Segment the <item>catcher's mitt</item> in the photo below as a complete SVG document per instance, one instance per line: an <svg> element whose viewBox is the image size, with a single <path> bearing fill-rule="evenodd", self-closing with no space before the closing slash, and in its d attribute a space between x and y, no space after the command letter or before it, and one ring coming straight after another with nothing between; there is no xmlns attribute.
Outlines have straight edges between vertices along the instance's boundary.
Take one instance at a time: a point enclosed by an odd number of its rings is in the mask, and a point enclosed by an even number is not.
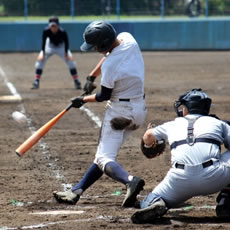
<svg viewBox="0 0 230 230"><path fill-rule="evenodd" d="M142 138L141 145L141 149L143 153L146 157L150 159L155 157L158 156L164 152L166 145L164 140L158 141L157 141L151 146L146 146Z"/></svg>

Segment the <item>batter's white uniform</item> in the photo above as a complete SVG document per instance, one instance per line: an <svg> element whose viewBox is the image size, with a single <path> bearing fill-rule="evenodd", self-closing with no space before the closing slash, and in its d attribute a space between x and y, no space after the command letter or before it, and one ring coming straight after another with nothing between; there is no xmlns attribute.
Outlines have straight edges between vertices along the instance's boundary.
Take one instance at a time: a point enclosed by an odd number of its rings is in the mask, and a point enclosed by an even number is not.
<svg viewBox="0 0 230 230"><path fill-rule="evenodd" d="M198 142L191 146L187 144L182 144L171 150L171 157L172 167L169 171L164 179L141 203L141 208L147 207L149 203L161 197L166 203L169 208L174 207L194 196L211 194L219 191L230 183L230 150L227 151L222 154L218 145L210 143L202 143ZM208 138L216 140L225 145L226 149L230 149L230 126L225 122L209 116L191 115L187 115L186 118L192 118L199 117L194 124L194 131L193 131L195 138ZM176 141L184 140L187 136L188 121L183 117L179 117L172 121L168 122L153 129L153 136L158 140L163 139L168 140L170 145ZM209 161L212 160L214 164L205 167L201 164ZM180 168L176 168L176 164L184 165L184 169Z"/></svg>
<svg viewBox="0 0 230 230"><path fill-rule="evenodd" d="M143 58L138 45L132 35L126 32L119 34L117 38L123 42L120 45L114 48L110 54L106 58L101 67L101 85L106 87L112 89L112 94L107 106L101 131L100 140L94 162L103 170L106 164L111 161L115 161L118 151L120 147L127 137L133 130L128 129L120 130L113 130L110 123L111 119L117 117L124 117L132 120L132 124L137 127L144 123L147 111L145 106L144 93L144 65Z"/></svg>

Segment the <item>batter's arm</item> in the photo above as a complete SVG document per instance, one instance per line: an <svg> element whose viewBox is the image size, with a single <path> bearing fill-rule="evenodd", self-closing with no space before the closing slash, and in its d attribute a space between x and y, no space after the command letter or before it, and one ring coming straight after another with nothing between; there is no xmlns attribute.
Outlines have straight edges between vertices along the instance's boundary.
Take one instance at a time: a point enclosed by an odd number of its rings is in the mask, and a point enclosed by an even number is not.
<svg viewBox="0 0 230 230"><path fill-rule="evenodd" d="M90 72L89 76L99 77L97 76L101 75L101 67L105 59L105 57L103 57L98 63L94 69Z"/></svg>
<svg viewBox="0 0 230 230"><path fill-rule="evenodd" d="M103 57L96 66L90 73L87 77L86 80L86 82L83 89L84 90L86 94L91 94L94 89L96 88L96 84L94 82L97 76L101 75L101 67L105 59L105 57Z"/></svg>

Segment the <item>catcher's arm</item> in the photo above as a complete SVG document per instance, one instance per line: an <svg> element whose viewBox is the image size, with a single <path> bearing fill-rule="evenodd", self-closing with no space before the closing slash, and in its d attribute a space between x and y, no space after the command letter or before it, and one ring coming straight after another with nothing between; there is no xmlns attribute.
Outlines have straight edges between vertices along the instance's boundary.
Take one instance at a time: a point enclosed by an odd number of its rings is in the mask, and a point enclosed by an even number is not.
<svg viewBox="0 0 230 230"><path fill-rule="evenodd" d="M164 140L161 140L159 141L153 136L152 131L153 133L153 128L149 128L145 133L141 141L141 149L144 155L148 158L153 158L157 156L158 156L164 152L166 145Z"/></svg>
<svg viewBox="0 0 230 230"><path fill-rule="evenodd" d="M150 147L155 146L157 145L157 141L155 137L153 136L152 131L153 133L153 128L148 128L143 137L144 145L145 143L146 147Z"/></svg>

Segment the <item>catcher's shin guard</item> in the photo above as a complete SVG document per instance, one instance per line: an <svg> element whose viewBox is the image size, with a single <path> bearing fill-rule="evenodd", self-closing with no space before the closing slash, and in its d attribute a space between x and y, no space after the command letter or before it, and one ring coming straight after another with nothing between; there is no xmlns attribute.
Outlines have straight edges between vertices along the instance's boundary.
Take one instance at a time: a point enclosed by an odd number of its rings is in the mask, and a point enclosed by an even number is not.
<svg viewBox="0 0 230 230"><path fill-rule="evenodd" d="M143 188L145 184L144 180L138 177L133 177L132 181L128 184L127 185L127 192L122 204L123 207L133 207L135 204L137 200L136 198L137 196Z"/></svg>

